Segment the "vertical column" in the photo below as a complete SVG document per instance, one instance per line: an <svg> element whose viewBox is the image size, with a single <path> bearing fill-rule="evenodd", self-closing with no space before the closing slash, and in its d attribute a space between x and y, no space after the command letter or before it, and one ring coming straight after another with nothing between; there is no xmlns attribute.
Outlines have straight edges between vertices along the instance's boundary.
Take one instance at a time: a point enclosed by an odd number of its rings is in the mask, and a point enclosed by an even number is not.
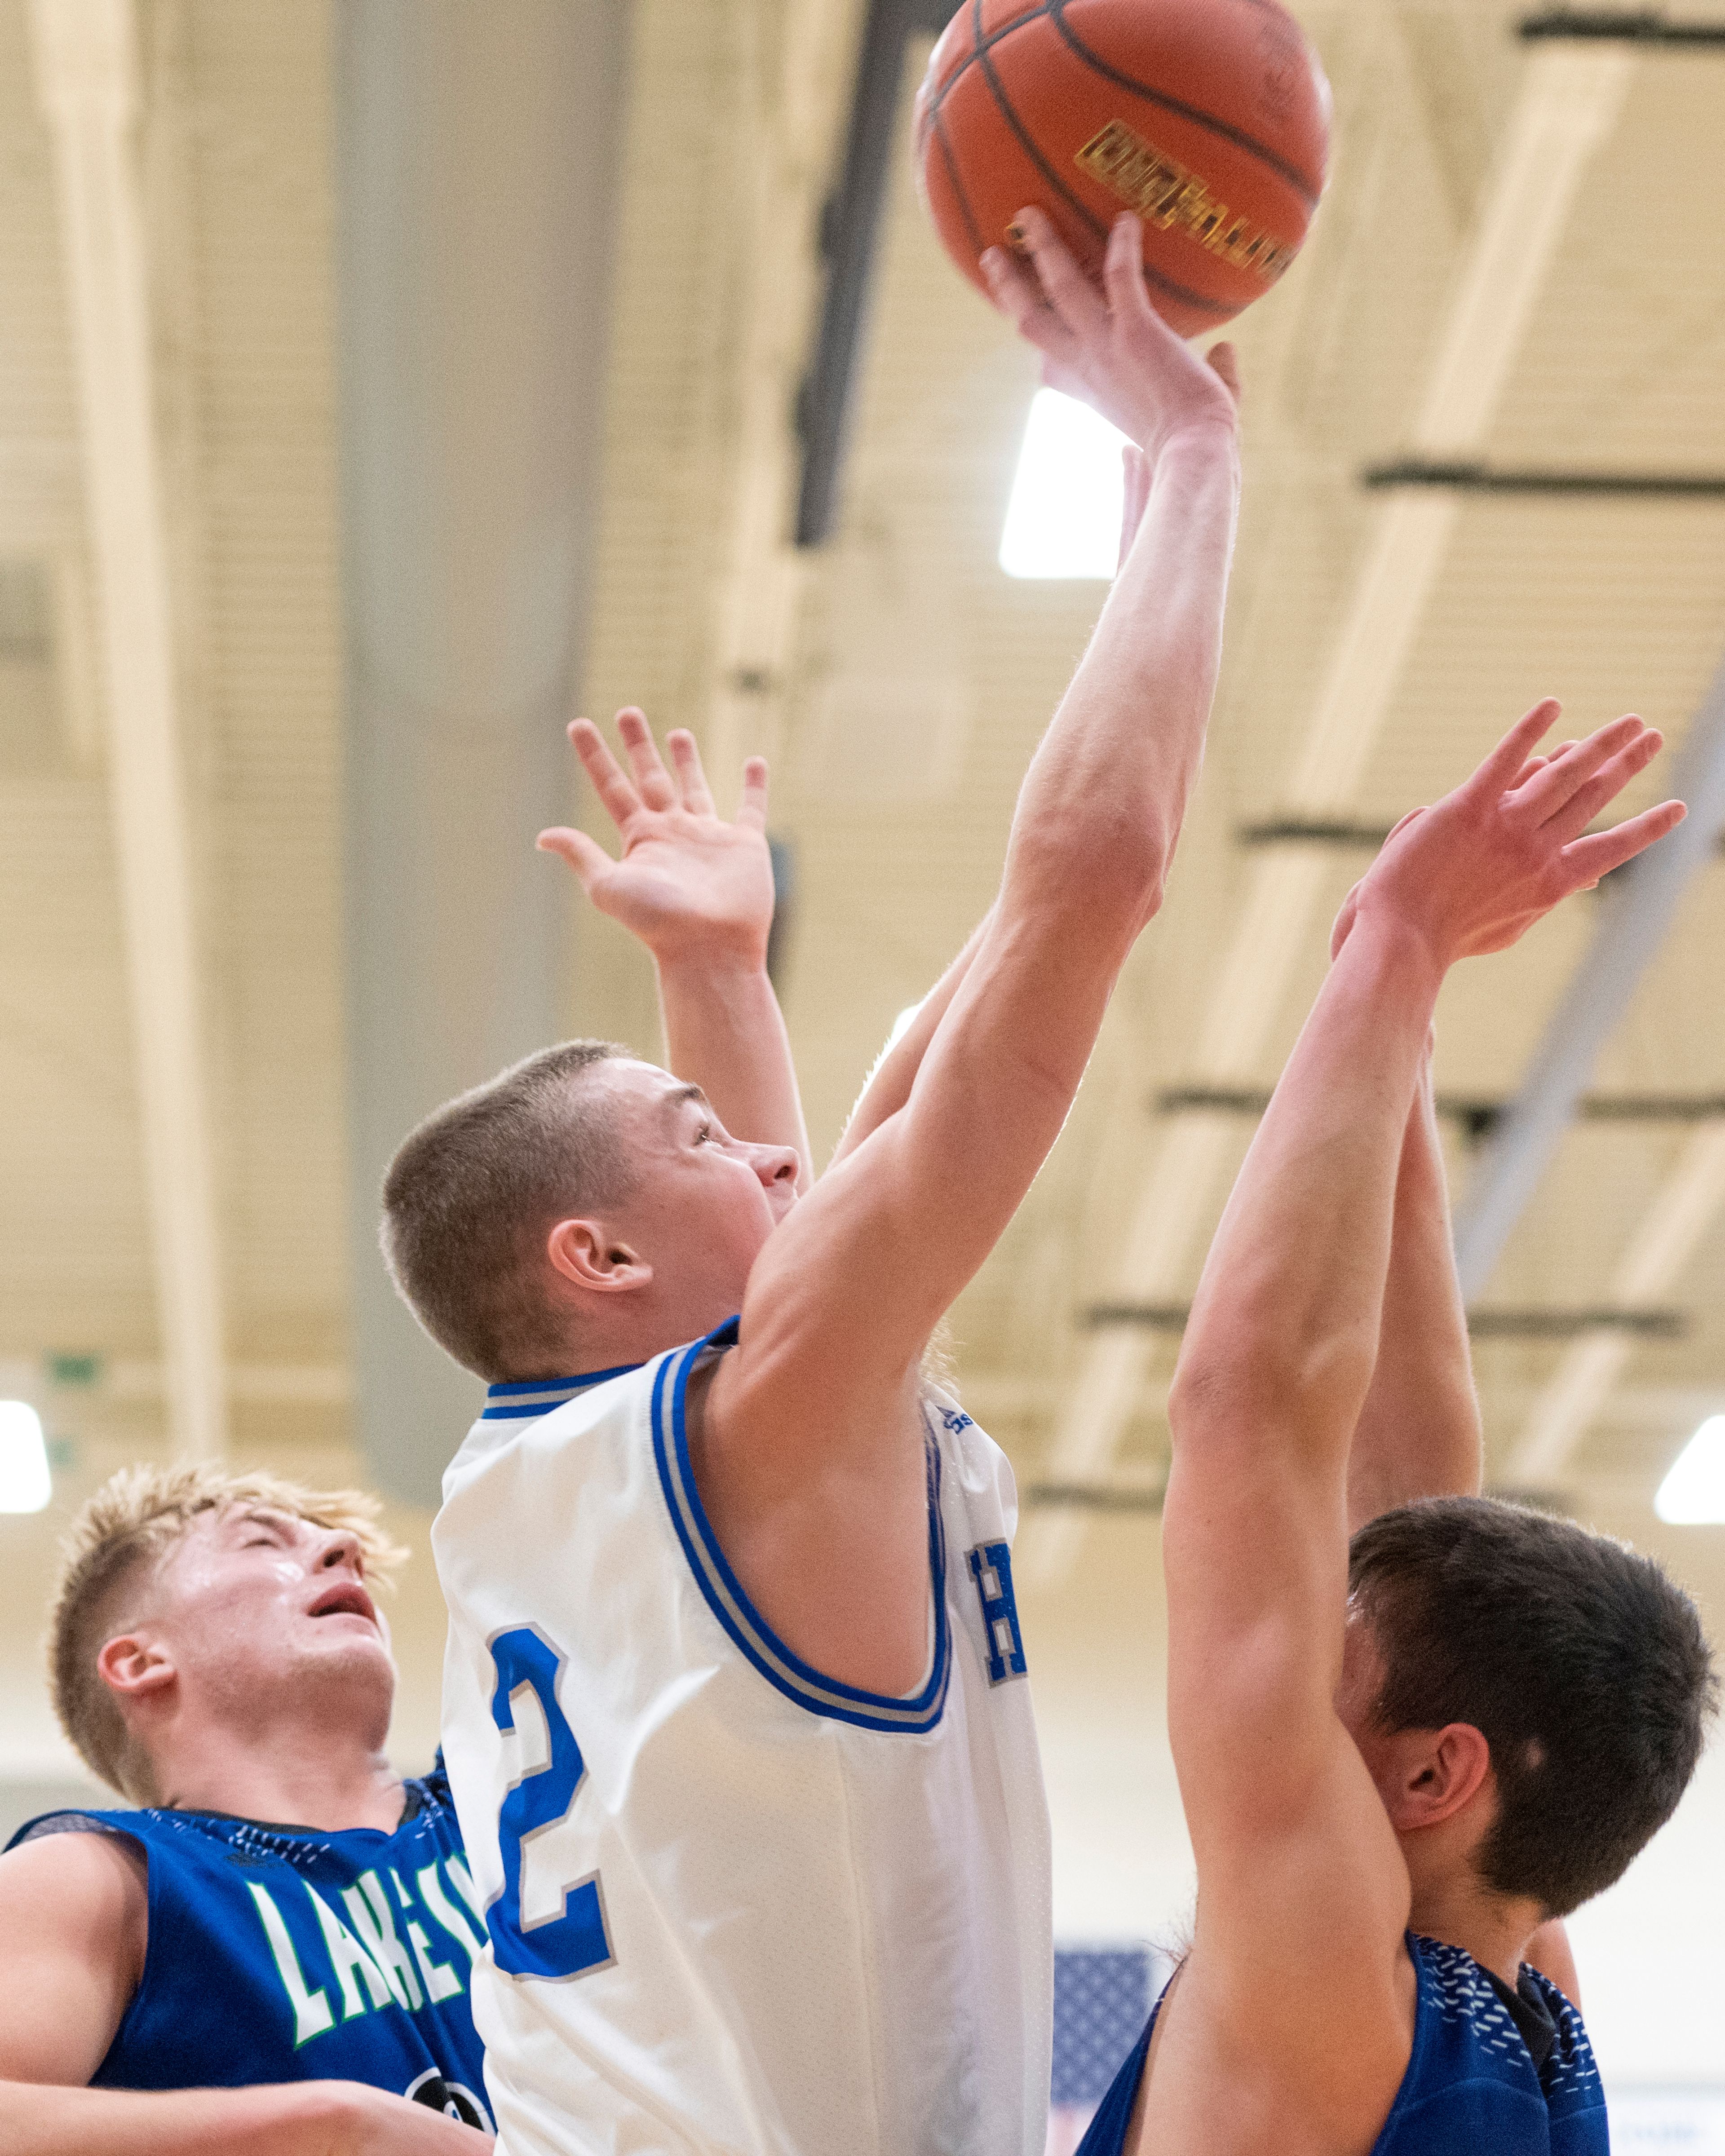
<svg viewBox="0 0 1725 2156"><path fill-rule="evenodd" d="M139 76L131 0L35 0L33 13L39 94L54 137L64 257L76 362L88 521L97 601L110 790L125 930L146 1174L171 1432L176 1451L192 1459L220 1458L227 1440L220 1260L201 1004L201 979L183 782L162 473L155 426L146 242L136 143Z"/></svg>
<svg viewBox="0 0 1725 2156"><path fill-rule="evenodd" d="M472 1414L477 1389L426 1340L394 1296L377 1250L377 1188L389 1153L418 1116L564 1030L566 888L531 850L535 831L565 812L569 780L562 726L579 681L598 481L607 346L607 296L629 12L612 0L512 0L506 8L459 0L345 0L338 27L338 113L347 687L349 1071L355 1373L358 1430L375 1476L398 1497L433 1502L443 1466Z"/></svg>

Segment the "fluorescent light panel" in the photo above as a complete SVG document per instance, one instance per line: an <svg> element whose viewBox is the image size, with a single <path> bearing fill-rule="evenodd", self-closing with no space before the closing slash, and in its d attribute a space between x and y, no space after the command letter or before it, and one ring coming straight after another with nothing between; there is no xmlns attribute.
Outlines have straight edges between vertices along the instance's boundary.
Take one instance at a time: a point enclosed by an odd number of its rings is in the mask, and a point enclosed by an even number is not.
<svg viewBox="0 0 1725 2156"><path fill-rule="evenodd" d="M36 1410L25 1401L0 1399L0 1513L31 1513L44 1509L51 1499L52 1486L42 1425Z"/></svg>
<svg viewBox="0 0 1725 2156"><path fill-rule="evenodd" d="M1127 438L1086 404L1051 389L1042 388L1032 401L998 557L1007 575L1021 579L1111 578L1117 567L1123 503L1122 450Z"/></svg>
<svg viewBox="0 0 1725 2156"><path fill-rule="evenodd" d="M1725 1415L1715 1415L1704 1419L1668 1471L1655 1496L1655 1511L1660 1520L1674 1524L1725 1524Z"/></svg>

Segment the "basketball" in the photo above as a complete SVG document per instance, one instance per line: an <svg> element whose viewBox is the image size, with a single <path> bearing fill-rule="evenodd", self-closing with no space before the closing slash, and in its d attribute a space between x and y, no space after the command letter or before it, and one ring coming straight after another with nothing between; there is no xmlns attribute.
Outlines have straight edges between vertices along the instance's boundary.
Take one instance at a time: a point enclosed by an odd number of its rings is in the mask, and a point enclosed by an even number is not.
<svg viewBox="0 0 1725 2156"><path fill-rule="evenodd" d="M943 244L968 278L986 290L978 259L989 246L1012 244L1011 221L1023 206L1040 205L1090 276L1100 280L1107 232L1122 208L1142 218L1144 269L1153 301L1169 325L1187 336L1224 323L1276 284L1298 252L1326 183L1331 105L1329 88L1316 55L1293 18L1271 0L964 0L934 48L915 111L916 152L923 195Z"/></svg>

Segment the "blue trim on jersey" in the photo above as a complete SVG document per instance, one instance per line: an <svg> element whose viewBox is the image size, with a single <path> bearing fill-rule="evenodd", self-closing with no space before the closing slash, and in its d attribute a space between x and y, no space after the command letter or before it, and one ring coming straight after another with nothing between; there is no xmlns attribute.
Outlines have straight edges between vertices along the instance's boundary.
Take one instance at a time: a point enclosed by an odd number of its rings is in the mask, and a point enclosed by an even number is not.
<svg viewBox="0 0 1725 2156"><path fill-rule="evenodd" d="M700 1498L689 1456L685 1411L687 1377L697 1357L708 1348L726 1348L737 1342L739 1320L733 1318L706 1337L663 1358L655 1376L652 1406L655 1455L670 1516L694 1576L715 1616L745 1656L780 1692L811 1712L886 1733L924 1733L937 1725L942 1712L950 1671L950 1644L945 1598L945 1547L939 1503L940 1458L932 1440L928 1446L929 1551L935 1617L934 1662L927 1683L911 1698L870 1693L827 1676L803 1661L771 1630L747 1598L721 1548Z"/></svg>
<svg viewBox="0 0 1725 2156"><path fill-rule="evenodd" d="M556 1379L499 1383L490 1385L480 1420L523 1419L537 1419L597 1385L629 1373L642 1365L632 1364Z"/></svg>

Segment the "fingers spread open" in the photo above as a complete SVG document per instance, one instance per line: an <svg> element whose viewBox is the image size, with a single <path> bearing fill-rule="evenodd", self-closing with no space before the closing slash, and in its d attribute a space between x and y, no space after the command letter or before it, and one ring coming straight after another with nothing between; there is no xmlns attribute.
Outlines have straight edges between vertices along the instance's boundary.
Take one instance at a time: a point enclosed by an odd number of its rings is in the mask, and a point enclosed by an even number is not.
<svg viewBox="0 0 1725 2156"><path fill-rule="evenodd" d="M620 829L642 805L635 791L595 726L584 717L573 722L568 730L570 739L599 799Z"/></svg>
<svg viewBox="0 0 1725 2156"><path fill-rule="evenodd" d="M586 834L573 828L557 827L541 832L536 843L539 850L556 854L566 860L582 881L584 888L591 889L594 881L616 865L609 854Z"/></svg>
<svg viewBox="0 0 1725 2156"><path fill-rule="evenodd" d="M1531 709L1507 734L1481 766L1471 783L1495 798L1507 788L1513 777L1520 773L1561 711L1556 699L1544 699Z"/></svg>
<svg viewBox="0 0 1725 2156"><path fill-rule="evenodd" d="M1662 746L1662 737L1655 730L1644 728L1608 760L1592 778L1578 787L1559 809L1546 819L1542 828L1563 844L1578 838L1598 814L1656 756Z"/></svg>
<svg viewBox="0 0 1725 2156"><path fill-rule="evenodd" d="M1618 755L1640 737L1646 731L1639 717L1626 716L1599 729L1565 753L1555 755L1513 797L1512 805L1517 814L1540 826L1562 812L1574 796Z"/></svg>
<svg viewBox="0 0 1725 2156"><path fill-rule="evenodd" d="M666 741L676 775L682 807L691 814L716 814L715 804L706 779L697 744L688 730L678 728L668 734Z"/></svg>
<svg viewBox="0 0 1725 2156"><path fill-rule="evenodd" d="M744 766L742 794L735 821L764 832L767 822L768 782L767 761L763 757L755 756L747 759Z"/></svg>
<svg viewBox="0 0 1725 2156"><path fill-rule="evenodd" d="M1040 209L1025 208L1015 222L1015 232L1027 249L1042 294L1060 322L1074 336L1098 334L1106 328L1107 307L1059 235L1051 220Z"/></svg>
<svg viewBox="0 0 1725 2156"><path fill-rule="evenodd" d="M1585 888L1647 849L1682 822L1687 811L1681 802L1667 801L1605 831L1577 839L1563 848L1562 856L1567 871L1574 876L1574 889Z"/></svg>
<svg viewBox="0 0 1725 2156"><path fill-rule="evenodd" d="M651 810L662 811L675 805L676 792L661 760L644 713L635 707L625 707L618 712L616 722L627 752L635 784L644 804Z"/></svg>

